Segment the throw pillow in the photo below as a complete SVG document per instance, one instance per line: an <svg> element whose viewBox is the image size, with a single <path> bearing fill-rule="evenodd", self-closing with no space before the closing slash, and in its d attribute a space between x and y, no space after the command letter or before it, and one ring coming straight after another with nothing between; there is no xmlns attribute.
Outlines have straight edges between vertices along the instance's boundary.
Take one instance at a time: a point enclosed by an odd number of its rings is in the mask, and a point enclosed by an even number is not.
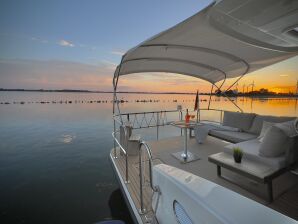
<svg viewBox="0 0 298 224"><path fill-rule="evenodd" d="M291 120L293 121L289 121L281 123L277 123L275 126L282 130L288 137L293 137L298 135L297 131L296 130L295 124L295 120Z"/></svg>
<svg viewBox="0 0 298 224"><path fill-rule="evenodd" d="M276 123L271 122L263 121L263 123L261 131L259 136L258 139L260 142L263 142L264 137L267 132L271 126L272 126Z"/></svg>
<svg viewBox="0 0 298 224"><path fill-rule="evenodd" d="M263 142L261 142L259 150L259 154L262 156L267 157L276 157L280 156L285 153L289 146L288 136L286 136L284 132L277 127L275 126L271 126L264 136Z"/></svg>

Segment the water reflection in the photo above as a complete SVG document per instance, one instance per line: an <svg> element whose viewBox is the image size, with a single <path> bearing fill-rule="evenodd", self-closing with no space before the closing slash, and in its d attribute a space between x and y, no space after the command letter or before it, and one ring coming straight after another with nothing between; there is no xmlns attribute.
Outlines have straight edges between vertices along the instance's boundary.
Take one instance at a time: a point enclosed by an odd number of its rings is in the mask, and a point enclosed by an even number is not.
<svg viewBox="0 0 298 224"><path fill-rule="evenodd" d="M112 122L112 94L78 93L40 93L0 92L0 102L12 102L8 105L4 104L0 105L0 199L0 223L39 223L43 222L54 223L94 223L105 219L119 218L131 223L128 213L120 194L119 188L108 159L109 152L113 145L111 134L113 129ZM185 109L189 108L191 113L193 113L195 95L119 94L119 99L126 101L120 104L121 112L133 112L163 110L175 110L179 104ZM262 99L242 98L232 98L247 112L253 112L261 114L269 114L281 116L298 116L297 105L297 99L277 98ZM211 96L211 108L230 110L237 110L226 98ZM166 137L170 134L181 134L177 128L167 129L160 127L160 138ZM143 129L140 133L148 139L155 139L155 129ZM219 113L208 111L201 115L211 119L218 119ZM208 96L201 96L200 108L208 108ZM164 121L178 118L178 114L173 114L172 117L163 117ZM24 102L24 104L13 104L13 102ZM49 102L44 104L31 102ZM63 101L68 103L51 103Z"/></svg>
<svg viewBox="0 0 298 224"><path fill-rule="evenodd" d="M75 135L70 135L64 134L60 139L60 141L66 144L68 144L72 142L76 137Z"/></svg>

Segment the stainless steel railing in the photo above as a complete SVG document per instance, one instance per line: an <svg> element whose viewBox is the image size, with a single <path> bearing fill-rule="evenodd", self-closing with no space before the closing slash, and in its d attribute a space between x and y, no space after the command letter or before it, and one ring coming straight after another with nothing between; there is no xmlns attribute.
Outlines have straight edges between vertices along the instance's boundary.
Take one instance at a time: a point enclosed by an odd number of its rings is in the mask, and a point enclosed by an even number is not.
<svg viewBox="0 0 298 224"><path fill-rule="evenodd" d="M163 110L159 111L140 112L124 113L113 116L117 118L123 117L122 118L126 121L131 123L134 129L139 129L153 127L167 125L165 124L170 123L166 120L168 119L168 114L173 113L180 113L180 110Z"/></svg>
<svg viewBox="0 0 298 224"><path fill-rule="evenodd" d="M199 119L199 123L201 121L207 121L216 122L222 124L223 122L223 118L224 112L227 110L214 109L202 108L200 109L199 110L199 114L198 112L199 116L198 115ZM201 111L213 111L220 112L220 114L219 121L210 120L206 119L201 119Z"/></svg>
<svg viewBox="0 0 298 224"><path fill-rule="evenodd" d="M158 188L153 185L153 179L152 166L153 168L152 154L151 150L147 143L143 141L140 142L139 155L139 167L140 185L140 211L139 209L140 214L144 214L146 211L145 206L144 208L143 190L143 179L145 175L143 172L142 159L142 145L145 148L148 156L149 166L149 180L151 189L155 192L158 192Z"/></svg>
<svg viewBox="0 0 298 224"><path fill-rule="evenodd" d="M142 141L141 140L139 147L139 168L140 190L139 188L140 196L140 211L139 209L140 214L144 214L146 211L144 204L143 190L144 186L143 185L145 174L143 173L142 156L142 151L144 147L146 152L148 156L149 166L149 178L150 186L154 192L158 192L158 188L154 187L152 179L153 179L152 174L153 160L152 162L152 153L150 148L146 142ZM119 132L120 134L120 130L116 130L116 132L113 132L112 135L114 139L114 140L118 145L122 152L124 153L125 157L125 175L126 173L125 179L125 183L128 184L129 182L128 156L127 149L128 145L127 143L125 148L124 148L117 138L115 134ZM126 126L123 125L124 134L124 138L126 141L127 137L127 131Z"/></svg>
<svg viewBox="0 0 298 224"><path fill-rule="evenodd" d="M122 121L129 122L132 124L133 129L137 129L148 128L163 126L168 125L172 122L177 120L177 119L170 121L167 120L167 114L174 113L178 113L178 119L181 120L183 119L183 113L187 110L164 110L162 111L155 111L143 112L123 113L116 115L114 115L114 119L120 124L121 124L121 122L118 118L122 117ZM197 117L198 121L213 121L214 123L214 120L202 119L201 112L206 111L215 111L220 112L220 114L219 121L216 122L222 123L225 110L216 109L204 108L200 108L197 113ZM166 122L165 120L166 117Z"/></svg>
<svg viewBox="0 0 298 224"><path fill-rule="evenodd" d="M122 118L122 122L129 122L132 126L133 129L156 128L156 135L157 141L159 138L159 127L168 125L172 122L173 122L178 119L177 118L172 120L168 120L168 114L178 113L178 118L180 121L182 118L182 111L180 110L165 110L161 111L140 112L126 113L125 113L114 115L114 119L117 123L121 125L120 117Z"/></svg>
<svg viewBox="0 0 298 224"><path fill-rule="evenodd" d="M126 144L126 149L121 145L121 142L120 144L115 134L119 132L120 134L120 130L116 130L116 133L114 131L112 134L113 137L115 142L116 142L123 153L124 153L126 162L125 163L125 174L126 172L125 183L127 184L129 183L128 162L128 154L126 150L127 149L128 145L128 141L126 141L127 137L127 131L126 126L123 126L124 133L124 137ZM114 148L114 155L117 155L116 154L116 148ZM117 157L115 156L115 160Z"/></svg>
<svg viewBox="0 0 298 224"><path fill-rule="evenodd" d="M125 183L128 184L129 182L128 159L128 155L127 151L128 143L127 134L128 136L127 128L124 123L123 119L119 120L119 116L125 116L127 119L127 121L130 121L130 117L135 115L139 115L146 116L147 114L151 114L151 116L157 115L155 125L151 123L152 118L146 126L142 126L142 122L138 127L131 127L134 129L148 128L157 127L157 140L159 137L159 126L169 125L172 122L160 123L159 117L161 113L171 113L175 112L179 114L179 120L182 120L183 116L183 110L171 110L169 111L157 111L145 112L131 113L127 113L116 115L112 118L123 128L124 132L124 137L126 145L124 146L120 143L116 136L118 132L121 134L119 129L112 133L114 140L118 145L121 150L125 156ZM140 206L139 213L143 215L146 211L146 208L144 206L144 194L143 190L144 186L143 186L145 175L143 172L142 157L142 152L144 149L147 154L149 163L149 178L150 186L154 192L158 192L159 196L161 193L158 187L153 185L153 174L152 170L153 166L152 152L148 144L144 141L140 141L139 150L139 179L140 189L139 187ZM205 119L201 119L201 111L216 111L220 112L219 124L223 122L223 115L225 111L223 110L203 108L199 109L197 118L198 122L205 121L212 121ZM157 211L158 199L155 206ZM116 147L114 153L116 155Z"/></svg>
<svg viewBox="0 0 298 224"><path fill-rule="evenodd" d="M159 137L159 130L160 126L165 126L169 125L173 122L179 120L183 120L183 116L186 111L187 110L164 110L162 111L137 112L129 113L125 113L114 115L114 119L118 124L122 125L122 123L128 122L132 125L132 129L157 128L156 129L156 138L158 141ZM197 122L205 121L221 123L223 122L223 117L225 110L214 109L206 108L200 108L197 112ZM219 112L219 118L215 120L209 119L204 119L202 118L205 111L214 111ZM177 112L178 116L176 119L169 120L168 118L170 115L168 114L172 114ZM120 117L122 118L120 121ZM182 136L182 131L181 134Z"/></svg>

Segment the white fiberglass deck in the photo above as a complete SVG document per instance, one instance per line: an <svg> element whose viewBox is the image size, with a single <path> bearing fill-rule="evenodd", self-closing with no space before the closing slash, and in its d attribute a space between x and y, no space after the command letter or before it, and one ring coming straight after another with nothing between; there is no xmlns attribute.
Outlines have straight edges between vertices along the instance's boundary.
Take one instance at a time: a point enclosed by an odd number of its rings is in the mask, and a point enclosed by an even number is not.
<svg viewBox="0 0 298 224"><path fill-rule="evenodd" d="M298 220L298 176L289 172L273 180L273 187L274 201L270 204L265 200L267 195L266 186L252 181L244 177L223 169L221 174L226 177L236 183L233 183L217 176L216 168L215 164L208 162L208 156L222 151L223 147L229 143L223 141L209 136L204 144L199 145L194 138L189 139L189 151L197 155L201 159L188 163L182 163L173 156L171 153L181 151L183 148L183 136L179 136L157 141L151 141L147 143L151 148L155 164L164 163L192 173L223 186L251 199L263 204L288 216ZM130 183L125 185L137 210L140 206L139 197L139 181L138 156L129 156L129 177ZM148 180L148 164L147 164L145 173L147 173L147 183L144 190L145 207L149 213L141 216L144 221L152 216L150 211L151 205L151 198L152 192ZM121 176L122 180L125 181L125 156L121 155L117 149L118 159L112 159L113 162Z"/></svg>

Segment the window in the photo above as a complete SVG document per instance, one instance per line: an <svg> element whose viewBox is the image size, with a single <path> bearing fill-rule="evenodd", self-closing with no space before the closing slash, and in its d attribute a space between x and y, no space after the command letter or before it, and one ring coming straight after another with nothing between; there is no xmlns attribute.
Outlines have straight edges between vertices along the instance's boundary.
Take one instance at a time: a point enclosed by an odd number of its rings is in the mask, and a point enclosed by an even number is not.
<svg viewBox="0 0 298 224"><path fill-rule="evenodd" d="M175 200L173 203L173 207L174 213L176 217L178 223L181 224L193 224L193 223L188 215L180 203L179 203Z"/></svg>

